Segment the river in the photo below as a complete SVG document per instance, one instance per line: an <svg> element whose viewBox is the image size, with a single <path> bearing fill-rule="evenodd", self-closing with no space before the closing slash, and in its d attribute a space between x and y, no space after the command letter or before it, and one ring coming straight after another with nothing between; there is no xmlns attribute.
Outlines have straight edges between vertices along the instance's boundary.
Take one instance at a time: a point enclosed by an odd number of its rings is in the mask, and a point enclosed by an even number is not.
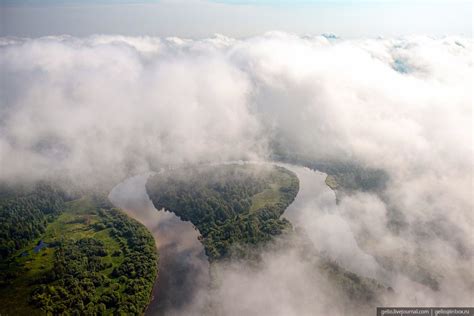
<svg viewBox="0 0 474 316"><path fill-rule="evenodd" d="M151 302L146 311L146 315L172 315L174 311L182 310L184 304L199 305L198 298L198 290L206 287L210 283L209 264L202 245L198 239L199 233L191 223L182 221L173 213L162 210L156 210L146 192L145 184L151 173L134 176L117 185L108 196L114 205L124 210L129 215L144 224L154 236L160 257L159 264L159 275L154 287ZM295 228L305 227L305 221L300 210L317 204L321 212L329 211L335 204L335 194L325 184L326 174L299 166L280 163L274 163L293 171L298 176L300 183L300 189L294 201L285 211L283 216L290 220Z"/></svg>
<svg viewBox="0 0 474 316"><path fill-rule="evenodd" d="M181 221L174 213L156 209L147 195L145 185L150 174L142 174L128 179L119 184L111 191L109 198L114 205L122 209L130 216L141 222L147 227L154 237L159 254L159 275L153 289L152 298L145 315L159 315L172 314L172 311L180 309L182 305L192 303L196 296L197 289L203 288L209 281L209 264L202 245L198 239L199 233L190 222Z"/></svg>

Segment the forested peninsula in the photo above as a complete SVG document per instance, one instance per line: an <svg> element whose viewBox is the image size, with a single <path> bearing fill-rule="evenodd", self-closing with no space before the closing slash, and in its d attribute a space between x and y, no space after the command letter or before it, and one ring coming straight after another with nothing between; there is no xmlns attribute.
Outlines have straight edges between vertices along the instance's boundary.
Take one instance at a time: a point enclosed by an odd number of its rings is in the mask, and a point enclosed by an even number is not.
<svg viewBox="0 0 474 316"><path fill-rule="evenodd" d="M209 258L213 260L236 256L241 257L246 255L250 247L261 244L291 228L290 221L280 217L288 206L293 202L299 189L299 181L294 173L282 167L272 165L256 164L225 164L219 165L194 167L169 170L151 177L146 184L148 194L157 209L164 209L173 212L183 220L192 222L201 234L201 241Z"/></svg>

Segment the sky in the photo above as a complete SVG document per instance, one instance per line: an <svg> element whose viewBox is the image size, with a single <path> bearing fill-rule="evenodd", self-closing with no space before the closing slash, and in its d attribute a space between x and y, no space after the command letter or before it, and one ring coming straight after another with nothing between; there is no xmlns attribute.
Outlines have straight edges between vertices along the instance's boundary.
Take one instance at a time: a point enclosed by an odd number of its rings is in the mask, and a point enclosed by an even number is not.
<svg viewBox="0 0 474 316"><path fill-rule="evenodd" d="M373 278L394 291L377 293L378 306L473 306L474 288L473 192L472 75L472 3L453 0L317 1L184 0L150 1L122 0L118 1L0 0L0 180L9 183L50 179L88 190L109 188L129 176L178 165L241 160L266 160L278 153L296 154L312 162L345 163L382 172L389 180L377 192L356 192L341 196L338 205L325 183L323 173L315 184L306 173L299 174L300 192L309 197L298 206L298 217L311 247L358 275ZM289 239L289 244L263 251L261 267L251 267L235 262L216 268L220 284L211 295L219 303L216 314L237 315L345 315L347 310L358 311L356 303L330 283L302 244ZM189 312L181 311L178 315L196 315L194 301L190 301ZM342 306L340 311L326 311L327 306ZM342 40L317 34L334 33Z"/></svg>
<svg viewBox="0 0 474 316"><path fill-rule="evenodd" d="M439 36L448 35L472 35L472 5L471 1L453 0L351 0L302 0L298 1L280 0L153 0L87 0L83 1L71 0L1 0L0 10L0 36L38 37L56 35L88 36L94 34L117 34L133 36L146 35L164 37L205 38L217 33L239 38L253 36L275 30L301 34L317 34L330 33L347 38L388 36L402 36L414 34L422 34Z"/></svg>

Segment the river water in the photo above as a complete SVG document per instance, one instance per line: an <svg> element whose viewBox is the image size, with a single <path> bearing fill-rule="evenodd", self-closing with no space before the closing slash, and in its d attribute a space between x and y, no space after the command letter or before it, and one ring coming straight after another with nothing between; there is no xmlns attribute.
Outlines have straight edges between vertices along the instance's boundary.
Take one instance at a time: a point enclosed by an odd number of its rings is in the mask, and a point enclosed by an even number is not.
<svg viewBox="0 0 474 316"><path fill-rule="evenodd" d="M129 215L144 224L154 236L160 257L159 264L159 275L154 287L152 300L145 315L174 315L173 311L182 310L184 304L197 305L201 303L194 301L199 299L198 290L204 288L210 283L209 264L202 245L198 239L199 233L191 223L182 221L173 213L156 209L147 195L145 185L148 178L151 174L142 174L128 179L116 186L108 196L114 205L124 210ZM295 228L305 228L305 219L301 210L317 205L319 212L329 212L335 205L335 194L325 184L326 174L308 169L308 168L280 163L274 163L293 171L298 176L300 183L300 189L294 202L288 207L283 216L290 220Z"/></svg>
<svg viewBox="0 0 474 316"><path fill-rule="evenodd" d="M181 309L183 304L191 304L196 297L197 291L209 282L209 264L202 245L198 239L199 233L190 222L181 221L174 213L156 209L147 195L145 185L150 174L143 174L128 179L118 185L111 191L109 198L114 205L122 209L130 216L139 221L147 227L154 237L160 258L159 263L159 276L154 286L152 299L146 311L146 315L159 315L172 314L172 311Z"/></svg>

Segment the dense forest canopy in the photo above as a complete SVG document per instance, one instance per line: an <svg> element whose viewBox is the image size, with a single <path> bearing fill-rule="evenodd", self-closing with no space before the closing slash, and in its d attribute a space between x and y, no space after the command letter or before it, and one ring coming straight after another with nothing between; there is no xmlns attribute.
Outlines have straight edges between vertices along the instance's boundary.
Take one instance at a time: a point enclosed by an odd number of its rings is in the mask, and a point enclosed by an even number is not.
<svg viewBox="0 0 474 316"><path fill-rule="evenodd" d="M280 150L273 154L273 158L278 161L282 161L293 164L304 166L313 170L317 170L325 173L329 176L328 186L332 189L342 191L346 193L357 191L373 192L378 193L383 191L386 187L389 180L389 175L383 169L377 169L362 165L352 161L329 161L315 160L305 155L292 152L291 153Z"/></svg>
<svg viewBox="0 0 474 316"><path fill-rule="evenodd" d="M154 239L144 226L111 206L106 198L99 196L87 196L71 201L65 201L58 192L51 187L39 187L26 195L18 194L14 196L10 195L1 201L3 215L8 221L1 222L6 233L1 234L9 247L2 248L8 256L0 260L0 314L9 314L13 315L26 314L38 315L47 314L58 315L64 313L74 315L141 315L149 302L152 289L157 273L157 255Z"/></svg>
<svg viewBox="0 0 474 316"><path fill-rule="evenodd" d="M182 219L193 223L201 233L201 237L207 254L211 260L234 255L241 256L246 254L246 247L270 240L272 236L277 235L290 228L291 224L285 219L280 217L288 206L294 199L299 189L299 182L295 174L284 168L276 166L249 164L239 165L227 165L209 166L171 170L150 178L147 184L147 191L156 208L172 211Z"/></svg>
<svg viewBox="0 0 474 316"><path fill-rule="evenodd" d="M63 209L66 198L65 193L45 183L39 183L31 189L22 188L20 193L14 189L5 187L0 196L0 261L6 258L16 251L25 246L44 232L48 224L60 214Z"/></svg>

